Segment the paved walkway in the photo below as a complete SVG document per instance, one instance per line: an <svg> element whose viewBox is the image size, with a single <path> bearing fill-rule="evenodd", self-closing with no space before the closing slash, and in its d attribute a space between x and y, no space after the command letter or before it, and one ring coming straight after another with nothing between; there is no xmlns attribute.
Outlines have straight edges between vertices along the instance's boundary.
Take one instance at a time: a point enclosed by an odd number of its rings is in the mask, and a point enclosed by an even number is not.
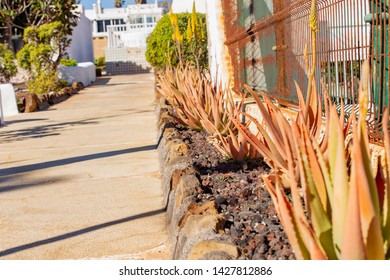
<svg viewBox="0 0 390 280"><path fill-rule="evenodd" d="M6 119L8 125L0 128L0 259L168 259L168 248L164 205L156 146L157 138L153 101L154 101L153 74L103 77L92 86L62 103L53 106L47 111L25 114Z"/></svg>

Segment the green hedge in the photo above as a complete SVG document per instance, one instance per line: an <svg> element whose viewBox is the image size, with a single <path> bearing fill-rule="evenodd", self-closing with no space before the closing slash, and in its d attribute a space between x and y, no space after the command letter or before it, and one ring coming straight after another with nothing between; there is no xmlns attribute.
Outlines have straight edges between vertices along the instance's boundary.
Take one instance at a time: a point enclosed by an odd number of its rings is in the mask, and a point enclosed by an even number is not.
<svg viewBox="0 0 390 280"><path fill-rule="evenodd" d="M177 48L175 43L172 38L173 30L172 23L171 25L169 14L165 14L158 22L154 30L147 39L146 59L153 67L162 68L170 65L175 66L177 65L179 61L177 53ZM178 13L177 15L180 32L184 39L181 44L181 51L184 62L195 66L196 64L193 47L186 39L186 33L188 22L191 17L191 13ZM205 35L203 40L199 43L197 52L200 52L199 64L201 68L208 68L207 36L206 19L204 14L197 13L197 19Z"/></svg>

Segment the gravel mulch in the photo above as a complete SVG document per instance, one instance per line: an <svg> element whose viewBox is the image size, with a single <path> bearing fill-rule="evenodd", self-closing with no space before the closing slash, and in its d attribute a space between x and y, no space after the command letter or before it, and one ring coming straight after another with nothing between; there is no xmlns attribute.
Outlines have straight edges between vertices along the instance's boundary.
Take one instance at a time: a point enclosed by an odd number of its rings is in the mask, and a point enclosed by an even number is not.
<svg viewBox="0 0 390 280"><path fill-rule="evenodd" d="M284 260L295 259L293 251L281 226L270 196L267 191L262 185L261 175L269 171L268 167L261 161L255 161L235 162L224 158L221 154L208 140L206 134L187 129L176 123L181 138L189 147L191 157L195 168L198 172L201 186L197 191L193 201L199 203L214 200L218 206L218 211L224 215L226 220L225 227L225 233L230 236L241 251L241 259L276 260Z"/></svg>

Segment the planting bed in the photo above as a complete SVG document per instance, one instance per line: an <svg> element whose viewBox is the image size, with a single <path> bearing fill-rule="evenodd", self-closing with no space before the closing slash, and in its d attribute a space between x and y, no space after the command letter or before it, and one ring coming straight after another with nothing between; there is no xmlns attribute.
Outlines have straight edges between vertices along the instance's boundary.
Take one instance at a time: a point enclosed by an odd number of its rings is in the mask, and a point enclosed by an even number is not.
<svg viewBox="0 0 390 280"><path fill-rule="evenodd" d="M268 167L261 161L256 162L252 161L238 162L227 160L220 153L209 141L206 134L188 129L177 123L169 124L176 127L178 138L188 145L190 158L197 173L200 184L193 197L193 202L201 204L210 201L215 201L218 211L225 217L224 231L231 239L239 249L239 259L253 259L280 260L295 259L293 252L286 236L281 227L270 197L267 191L262 185L260 175L268 172Z"/></svg>

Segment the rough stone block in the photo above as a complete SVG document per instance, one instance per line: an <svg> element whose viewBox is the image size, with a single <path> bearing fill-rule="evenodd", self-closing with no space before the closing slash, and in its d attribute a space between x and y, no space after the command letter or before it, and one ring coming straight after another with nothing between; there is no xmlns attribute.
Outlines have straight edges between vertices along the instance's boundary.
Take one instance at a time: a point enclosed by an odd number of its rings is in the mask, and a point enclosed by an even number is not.
<svg viewBox="0 0 390 280"><path fill-rule="evenodd" d="M219 241L213 240L205 240L207 241L202 241L193 246L187 257L188 260L228 260L237 259L239 255L238 248L234 245Z"/></svg>
<svg viewBox="0 0 390 280"><path fill-rule="evenodd" d="M179 157L185 156L188 155L188 147L186 144L182 143L177 143L179 144L174 144L170 147L169 152L169 157L168 161L171 161Z"/></svg>
<svg viewBox="0 0 390 280"><path fill-rule="evenodd" d="M208 214L217 215L218 213L216 206L217 208L215 201L209 201L203 204L198 204L194 202L189 205L188 210L184 216L182 218L178 224L179 228L183 228L189 218L194 215L204 215Z"/></svg>
<svg viewBox="0 0 390 280"><path fill-rule="evenodd" d="M22 93L17 93L16 96L19 104L19 102L20 102L24 104L24 112L28 113L30 112L34 112L38 110L39 106L38 107L39 101L37 95L30 93L24 92Z"/></svg>
<svg viewBox="0 0 390 280"><path fill-rule="evenodd" d="M195 175L184 175L186 176L182 176L177 186L175 193L175 206L179 208L182 204L184 199L188 197L192 197L194 194L196 189L199 185L199 181L196 177Z"/></svg>
<svg viewBox="0 0 390 280"><path fill-rule="evenodd" d="M187 259L190 251L191 251L194 245L205 240L207 240L215 238L217 232L221 232L222 231L225 220L223 216L219 214L206 214L192 215L188 216L185 221L181 230L179 229L174 255L175 259Z"/></svg>

